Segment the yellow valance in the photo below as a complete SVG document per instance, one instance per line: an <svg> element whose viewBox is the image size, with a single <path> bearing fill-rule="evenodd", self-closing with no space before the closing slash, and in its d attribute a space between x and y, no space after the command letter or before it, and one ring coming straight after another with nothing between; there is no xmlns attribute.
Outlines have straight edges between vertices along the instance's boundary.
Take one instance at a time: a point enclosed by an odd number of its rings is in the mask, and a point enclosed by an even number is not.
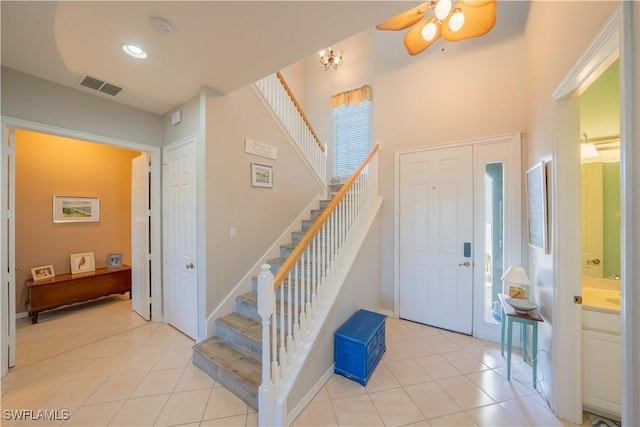
<svg viewBox="0 0 640 427"><path fill-rule="evenodd" d="M357 105L363 101L370 100L372 99L371 94L371 89L369 85L363 85L361 87L346 91L331 96L331 107L337 108L343 105L351 105L349 104Z"/></svg>

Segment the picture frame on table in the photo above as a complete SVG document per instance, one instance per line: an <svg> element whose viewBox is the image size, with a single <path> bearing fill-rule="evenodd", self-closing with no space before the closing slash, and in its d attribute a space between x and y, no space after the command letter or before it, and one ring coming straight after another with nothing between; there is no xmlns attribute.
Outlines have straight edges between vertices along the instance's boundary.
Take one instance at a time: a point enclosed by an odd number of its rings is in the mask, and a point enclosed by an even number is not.
<svg viewBox="0 0 640 427"><path fill-rule="evenodd" d="M32 277L33 281L36 281L51 278L55 276L53 265L45 265L31 268Z"/></svg>
<svg viewBox="0 0 640 427"><path fill-rule="evenodd" d="M120 253L111 253L107 255L107 267L110 268L117 268L122 266L122 254Z"/></svg>
<svg viewBox="0 0 640 427"><path fill-rule="evenodd" d="M70 254L70 258L71 274L75 274L93 272L95 271L95 261L94 252L87 252L83 253L78 253Z"/></svg>

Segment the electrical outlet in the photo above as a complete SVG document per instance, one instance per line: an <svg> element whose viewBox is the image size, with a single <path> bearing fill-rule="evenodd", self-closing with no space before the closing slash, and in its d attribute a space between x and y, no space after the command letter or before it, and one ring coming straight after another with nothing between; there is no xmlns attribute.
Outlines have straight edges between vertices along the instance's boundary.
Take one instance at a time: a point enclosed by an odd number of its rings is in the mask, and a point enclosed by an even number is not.
<svg viewBox="0 0 640 427"><path fill-rule="evenodd" d="M234 227L233 226L230 230L230 238L235 239L237 236L237 229Z"/></svg>

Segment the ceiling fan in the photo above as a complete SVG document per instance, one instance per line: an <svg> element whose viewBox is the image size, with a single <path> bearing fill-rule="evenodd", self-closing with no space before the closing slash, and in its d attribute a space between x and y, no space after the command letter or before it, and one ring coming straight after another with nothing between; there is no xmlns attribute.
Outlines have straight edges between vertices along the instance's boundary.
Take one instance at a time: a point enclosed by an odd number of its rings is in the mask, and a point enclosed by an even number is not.
<svg viewBox="0 0 640 427"><path fill-rule="evenodd" d="M379 30L397 31L409 28L404 38L404 45L410 55L416 55L424 51L440 38L449 41L458 41L481 36L489 32L496 23L496 8L497 0L460 0L454 3L450 0L430 0L375 26Z"/></svg>

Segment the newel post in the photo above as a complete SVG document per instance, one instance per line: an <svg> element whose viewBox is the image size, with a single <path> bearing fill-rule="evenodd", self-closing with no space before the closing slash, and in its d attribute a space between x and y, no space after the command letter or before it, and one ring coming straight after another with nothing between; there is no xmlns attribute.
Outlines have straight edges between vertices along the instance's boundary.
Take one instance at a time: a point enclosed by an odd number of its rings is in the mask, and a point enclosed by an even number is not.
<svg viewBox="0 0 640 427"><path fill-rule="evenodd" d="M259 425L264 426L268 426L273 425L274 418L275 388L271 376L270 343L269 339L271 318L275 311L275 294L273 286L274 282L274 277L268 264L263 264L258 279L257 289L258 295L258 313L262 319L262 382L259 389L258 400L258 407Z"/></svg>

